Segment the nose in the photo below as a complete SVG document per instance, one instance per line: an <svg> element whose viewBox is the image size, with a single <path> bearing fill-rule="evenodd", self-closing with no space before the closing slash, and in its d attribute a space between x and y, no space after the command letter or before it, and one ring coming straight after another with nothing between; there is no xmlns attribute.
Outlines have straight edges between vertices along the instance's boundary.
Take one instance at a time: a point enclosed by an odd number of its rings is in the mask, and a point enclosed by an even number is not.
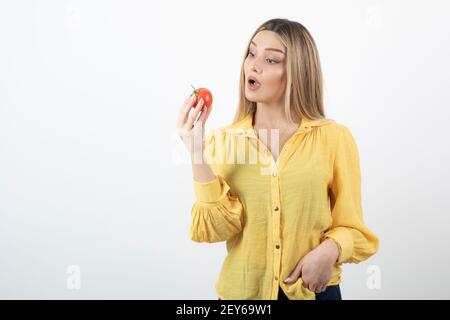
<svg viewBox="0 0 450 320"><path fill-rule="evenodd" d="M256 72L258 72L258 69L254 67L256 66L254 65L255 64L251 65L250 70Z"/></svg>

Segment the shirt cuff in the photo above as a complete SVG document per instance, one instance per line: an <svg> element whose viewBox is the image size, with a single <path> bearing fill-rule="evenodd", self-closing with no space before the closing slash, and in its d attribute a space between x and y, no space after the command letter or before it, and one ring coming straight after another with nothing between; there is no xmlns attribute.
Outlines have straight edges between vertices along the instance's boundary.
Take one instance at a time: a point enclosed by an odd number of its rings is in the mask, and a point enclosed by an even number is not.
<svg viewBox="0 0 450 320"><path fill-rule="evenodd" d="M338 259L336 263L341 264L345 262L350 259L353 254L353 239L350 231L342 227L338 227L327 231L323 237L323 241L327 238L331 238L338 244L339 250L339 255Z"/></svg>
<svg viewBox="0 0 450 320"><path fill-rule="evenodd" d="M222 178L216 175L213 180L209 181L203 182L198 181L193 178L194 189L197 201L210 203L214 203L219 201L227 193L229 189L228 185L224 182Z"/></svg>

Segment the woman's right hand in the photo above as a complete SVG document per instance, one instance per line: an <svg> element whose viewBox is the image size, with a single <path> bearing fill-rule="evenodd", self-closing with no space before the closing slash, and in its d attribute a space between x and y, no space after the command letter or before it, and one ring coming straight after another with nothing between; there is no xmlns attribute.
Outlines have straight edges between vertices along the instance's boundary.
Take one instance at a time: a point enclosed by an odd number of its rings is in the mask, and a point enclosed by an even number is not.
<svg viewBox="0 0 450 320"><path fill-rule="evenodd" d="M205 123L211 112L212 106L208 107L204 107L204 103L203 98L198 102L196 108L191 108L195 100L195 95L187 97L180 109L179 117L177 127L177 132L192 157L194 154L203 155L204 140L205 134Z"/></svg>

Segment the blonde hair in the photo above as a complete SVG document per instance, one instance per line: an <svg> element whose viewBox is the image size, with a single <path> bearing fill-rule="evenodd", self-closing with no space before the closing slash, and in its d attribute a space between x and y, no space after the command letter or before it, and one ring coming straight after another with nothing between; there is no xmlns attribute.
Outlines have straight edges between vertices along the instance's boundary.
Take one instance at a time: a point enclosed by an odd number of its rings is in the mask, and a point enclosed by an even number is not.
<svg viewBox="0 0 450 320"><path fill-rule="evenodd" d="M323 105L323 84L321 67L317 47L309 31L300 23L286 19L272 19L263 23L253 34L245 50L244 59L242 63L240 75L240 88L238 108L233 121L233 124L241 120L247 115L256 111L257 103L247 100L245 96L245 80L244 63L248 53L250 42L257 33L264 30L276 32L286 48L286 65L287 81L284 100L285 104L284 109L286 117L289 121L293 122L293 117L292 113L299 118L320 119L325 117Z"/></svg>

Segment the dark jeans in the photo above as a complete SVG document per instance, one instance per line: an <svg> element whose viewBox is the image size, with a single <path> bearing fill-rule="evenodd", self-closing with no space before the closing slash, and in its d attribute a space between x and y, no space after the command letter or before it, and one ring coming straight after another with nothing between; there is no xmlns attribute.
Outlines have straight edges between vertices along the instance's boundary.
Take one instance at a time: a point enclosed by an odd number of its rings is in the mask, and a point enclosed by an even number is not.
<svg viewBox="0 0 450 320"><path fill-rule="evenodd" d="M315 294L316 298L316 300L342 300L340 289L339 285L331 285L326 288L324 292ZM283 290L279 287L278 300L285 300L283 301L289 300L287 296L284 294ZM221 300L220 297L219 300Z"/></svg>
<svg viewBox="0 0 450 320"><path fill-rule="evenodd" d="M339 285L331 285L326 288L324 292L315 294L316 298L316 300L342 300L340 289ZM283 290L279 287L278 300L289 300L287 296L284 294Z"/></svg>

